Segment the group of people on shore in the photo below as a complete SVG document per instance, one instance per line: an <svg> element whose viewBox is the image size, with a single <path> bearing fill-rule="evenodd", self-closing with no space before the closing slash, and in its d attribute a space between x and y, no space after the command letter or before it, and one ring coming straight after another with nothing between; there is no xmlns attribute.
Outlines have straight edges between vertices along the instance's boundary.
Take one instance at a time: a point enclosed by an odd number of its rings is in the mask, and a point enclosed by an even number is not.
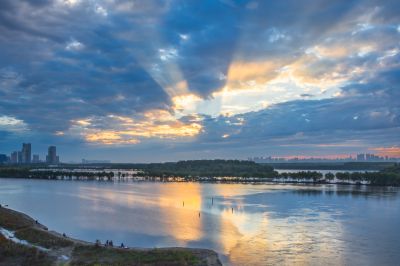
<svg viewBox="0 0 400 266"><path fill-rule="evenodd" d="M103 245L106 247L114 247L113 241L111 240L106 240L105 244ZM100 246L102 245L100 240L96 240L95 244L96 246ZM124 243L121 243L119 247L122 248L128 248L126 247L125 247Z"/></svg>

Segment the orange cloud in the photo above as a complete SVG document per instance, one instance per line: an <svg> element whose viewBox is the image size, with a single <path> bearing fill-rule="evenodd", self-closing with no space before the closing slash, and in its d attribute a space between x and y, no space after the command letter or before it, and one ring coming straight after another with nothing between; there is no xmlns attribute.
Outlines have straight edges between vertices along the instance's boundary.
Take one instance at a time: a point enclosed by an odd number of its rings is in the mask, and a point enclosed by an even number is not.
<svg viewBox="0 0 400 266"><path fill-rule="evenodd" d="M85 137L86 141L94 143L102 144L107 145L120 144L135 144L139 143L139 140L132 138L124 139L121 133L122 132L114 131L98 131L100 132L90 133L86 134Z"/></svg>
<svg viewBox="0 0 400 266"><path fill-rule="evenodd" d="M370 150L376 151L379 156L386 156L391 157L400 158L400 147L396 146L391 146L393 147L385 147L371 148Z"/></svg>
<svg viewBox="0 0 400 266"><path fill-rule="evenodd" d="M282 61L278 62L269 60L267 61L255 62L251 62L237 61L232 63L229 68L227 75L227 87L232 89L236 89L247 88L257 84L263 84L273 79L278 75L277 70L285 64Z"/></svg>
<svg viewBox="0 0 400 266"><path fill-rule="evenodd" d="M91 120L89 119L73 121L76 127L81 133L87 142L108 145L135 144L139 143L141 138L168 138L172 139L180 137L193 137L200 133L202 127L198 120L193 120L185 123L177 119L169 112L162 110L154 110L145 113L140 119L135 119L128 117L111 115L107 117L111 121L107 124L110 128L102 129L92 127Z"/></svg>

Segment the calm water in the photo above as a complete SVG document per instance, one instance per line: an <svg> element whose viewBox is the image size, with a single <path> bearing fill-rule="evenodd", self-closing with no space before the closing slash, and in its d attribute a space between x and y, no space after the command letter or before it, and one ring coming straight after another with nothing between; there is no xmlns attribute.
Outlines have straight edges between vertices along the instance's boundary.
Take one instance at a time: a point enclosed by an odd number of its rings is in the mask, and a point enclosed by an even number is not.
<svg viewBox="0 0 400 266"><path fill-rule="evenodd" d="M384 265L399 265L400 257L400 194L397 188L377 188L324 185L313 186L287 185L259 185L225 184L127 182L121 183L70 181L59 181L0 179L0 202L20 211L27 213L47 225L53 230L64 232L73 237L90 241L112 239L117 245L121 242L132 247L153 247L180 246L210 248L218 252L222 261L228 265Z"/></svg>

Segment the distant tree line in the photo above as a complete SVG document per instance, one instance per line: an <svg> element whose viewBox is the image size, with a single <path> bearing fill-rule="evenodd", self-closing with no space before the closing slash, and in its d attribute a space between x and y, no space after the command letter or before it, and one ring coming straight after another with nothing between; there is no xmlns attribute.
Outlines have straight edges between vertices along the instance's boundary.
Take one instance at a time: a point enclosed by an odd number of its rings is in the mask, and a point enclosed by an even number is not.
<svg viewBox="0 0 400 266"><path fill-rule="evenodd" d="M339 182L343 183L347 183L351 182L356 183L367 182L372 185L391 186L400 186L400 164L395 164L390 167L384 169L378 172L337 172L336 174L330 173L325 174L325 176L321 173L314 171L304 171L293 173L279 173L278 178L286 179L291 178L299 181L302 180L307 179L314 182L320 182L331 181L336 178Z"/></svg>
<svg viewBox="0 0 400 266"><path fill-rule="evenodd" d="M256 163L251 161L231 160L191 160L189 161L185 161L162 163L156 163L144 164L141 169L145 175L160 177L166 176L191 177L224 177L228 176L237 177L253 177L272 178L278 175L270 165Z"/></svg>
<svg viewBox="0 0 400 266"><path fill-rule="evenodd" d="M322 179L323 178L323 174L319 172L315 171L299 171L301 172L290 173L286 173L284 172L279 174L278 177L279 178L288 179L288 178L300 180L307 179L313 180L311 181L316 182Z"/></svg>
<svg viewBox="0 0 400 266"><path fill-rule="evenodd" d="M135 169L142 170L132 176L144 177L147 180L154 180L173 181L182 178L187 181L216 181L261 182L264 180L277 180L281 179L286 182L302 182L325 183L330 182L336 179L339 183L357 183L366 182L371 185L394 186L400 186L400 164L394 164L378 172L346 172L328 173L324 175L316 171L303 171L292 173L279 173L275 171L272 166L265 164L259 164L251 161L229 160L195 160L191 161L184 161L164 163L137 164ZM33 170L28 167L0 167L0 177L51 179L105 180L113 180L115 174L110 171L95 172L91 171L82 171L76 172L72 171L50 170ZM118 172L117 179L124 178L124 174ZM226 177L233 177L237 179L224 178Z"/></svg>
<svg viewBox="0 0 400 266"><path fill-rule="evenodd" d="M76 172L55 171L51 170L37 170L33 171L29 168L15 167L8 168L0 168L0 177L7 178L7 177L18 178L46 179L60 179L58 178L67 179L74 179L72 178L79 179L91 180L102 179L111 180L114 176L114 172L104 172L106 171L98 172L82 172L84 171Z"/></svg>

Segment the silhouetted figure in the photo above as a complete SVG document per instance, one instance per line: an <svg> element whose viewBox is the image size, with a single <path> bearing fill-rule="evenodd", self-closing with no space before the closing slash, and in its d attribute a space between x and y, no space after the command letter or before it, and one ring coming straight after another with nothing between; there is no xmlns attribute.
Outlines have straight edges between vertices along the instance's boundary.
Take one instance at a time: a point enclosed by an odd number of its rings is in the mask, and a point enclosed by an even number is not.
<svg viewBox="0 0 400 266"><path fill-rule="evenodd" d="M106 240L105 246L109 246L109 242L110 241Z"/></svg>
<svg viewBox="0 0 400 266"><path fill-rule="evenodd" d="M62 237L66 237L66 234L65 233L61 234L64 236Z"/></svg>
<svg viewBox="0 0 400 266"><path fill-rule="evenodd" d="M123 243L122 242L120 247L123 248L125 247Z"/></svg>
<svg viewBox="0 0 400 266"><path fill-rule="evenodd" d="M35 220L35 223L38 224L38 220Z"/></svg>
<svg viewBox="0 0 400 266"><path fill-rule="evenodd" d="M113 247L113 241L111 239L109 242L109 246Z"/></svg>
<svg viewBox="0 0 400 266"><path fill-rule="evenodd" d="M199 213L199 218L201 215L199 211Z"/></svg>

